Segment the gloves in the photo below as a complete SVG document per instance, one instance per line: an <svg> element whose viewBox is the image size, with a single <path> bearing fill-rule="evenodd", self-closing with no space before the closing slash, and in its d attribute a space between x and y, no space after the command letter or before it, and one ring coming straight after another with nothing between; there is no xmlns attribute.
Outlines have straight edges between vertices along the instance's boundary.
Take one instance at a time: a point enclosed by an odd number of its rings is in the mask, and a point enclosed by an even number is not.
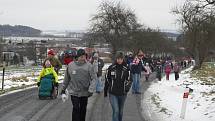
<svg viewBox="0 0 215 121"><path fill-rule="evenodd" d="M68 98L66 94L62 94L61 97L63 102L65 102Z"/></svg>
<svg viewBox="0 0 215 121"><path fill-rule="evenodd" d="M88 98L89 97L90 97L94 94L90 92L89 92Z"/></svg>
<svg viewBox="0 0 215 121"><path fill-rule="evenodd" d="M40 82L37 82L37 86L39 87L40 86Z"/></svg>
<svg viewBox="0 0 215 121"><path fill-rule="evenodd" d="M65 90L62 90L61 93L61 97L63 102L65 102L68 98L68 93L67 95Z"/></svg>

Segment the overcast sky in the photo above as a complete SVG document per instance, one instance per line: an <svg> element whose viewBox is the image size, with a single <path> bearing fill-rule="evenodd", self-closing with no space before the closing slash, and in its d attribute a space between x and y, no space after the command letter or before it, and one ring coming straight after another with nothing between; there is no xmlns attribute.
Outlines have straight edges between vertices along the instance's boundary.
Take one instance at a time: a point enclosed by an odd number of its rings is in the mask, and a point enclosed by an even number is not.
<svg viewBox="0 0 215 121"><path fill-rule="evenodd" d="M86 30L89 26L89 20L92 15L96 13L98 6L102 0L0 0L0 24L23 25L31 26L32 27L43 30ZM182 0L114 0L117 1L122 1L123 4L135 11L139 21L140 22L152 28L156 28L174 30L178 29L178 25L175 24L176 20L176 17L170 13L171 10L174 6L182 4Z"/></svg>

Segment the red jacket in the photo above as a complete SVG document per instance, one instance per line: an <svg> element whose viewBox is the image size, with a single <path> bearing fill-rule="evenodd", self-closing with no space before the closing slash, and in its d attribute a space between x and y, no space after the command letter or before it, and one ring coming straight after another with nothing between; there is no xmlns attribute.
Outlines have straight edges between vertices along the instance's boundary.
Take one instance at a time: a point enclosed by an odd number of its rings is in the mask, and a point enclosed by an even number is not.
<svg viewBox="0 0 215 121"><path fill-rule="evenodd" d="M70 57L65 57L64 60L64 64L67 65L74 60Z"/></svg>

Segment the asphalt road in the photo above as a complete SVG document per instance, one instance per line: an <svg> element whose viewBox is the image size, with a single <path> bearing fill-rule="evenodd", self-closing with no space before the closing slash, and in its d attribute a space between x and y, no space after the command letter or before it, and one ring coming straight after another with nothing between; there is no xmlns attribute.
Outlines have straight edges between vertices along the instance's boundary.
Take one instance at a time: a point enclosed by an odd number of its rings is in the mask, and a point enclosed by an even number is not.
<svg viewBox="0 0 215 121"><path fill-rule="evenodd" d="M61 100L60 95L57 99L51 100L39 100L38 97L38 91L37 87L33 88L6 95L0 96L0 121L71 121L72 117L72 104L70 100L70 99L63 103ZM86 121L111 121L112 110L108 98L104 98L102 94L94 94L93 96L89 98L88 103ZM144 121L144 118L142 114L144 108L141 108L141 101L143 97L142 95L136 95L129 93L125 104L124 114L123 119L124 117L124 121ZM146 90L149 84L148 82L144 82L143 85L145 85L142 91Z"/></svg>
<svg viewBox="0 0 215 121"><path fill-rule="evenodd" d="M39 100L38 97L38 89L36 88L32 88L26 90L6 95L0 97L0 121L71 121L72 104L70 100L67 100L64 104L61 100L60 95L57 99L51 100ZM95 94L93 97L89 98L89 103L88 110L90 110L94 101L96 98Z"/></svg>

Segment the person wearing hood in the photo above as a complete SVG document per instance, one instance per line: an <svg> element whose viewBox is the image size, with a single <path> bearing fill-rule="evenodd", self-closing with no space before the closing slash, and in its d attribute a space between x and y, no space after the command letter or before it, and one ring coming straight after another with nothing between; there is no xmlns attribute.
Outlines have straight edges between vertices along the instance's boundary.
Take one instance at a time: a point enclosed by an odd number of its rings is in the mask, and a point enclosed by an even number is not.
<svg viewBox="0 0 215 121"><path fill-rule="evenodd" d="M145 71L144 74L146 81L148 81L149 77L152 72L150 67L149 64L150 63L145 63L147 64L143 67L146 69L146 73Z"/></svg>
<svg viewBox="0 0 215 121"><path fill-rule="evenodd" d="M47 60L49 60L51 64L54 68L57 74L58 74L59 71L62 67L62 65L59 59L55 57L55 53L56 54L54 50L52 49L51 48L48 52L48 56L44 61L42 65L43 65L44 68L45 66L46 59Z"/></svg>
<svg viewBox="0 0 215 121"><path fill-rule="evenodd" d="M125 59L128 66L130 69L130 66L134 58L133 57L133 53L132 52L128 52L128 53Z"/></svg>
<svg viewBox="0 0 215 121"><path fill-rule="evenodd" d="M129 91L132 83L132 79L131 81L130 78L129 69L124 60L124 56L122 52L120 52L116 54L115 62L111 65L109 67L107 71L107 76L106 74L104 93L104 97L108 97L107 96L109 92L109 98L112 109L112 121L122 121L123 114L123 110L124 106L128 91Z"/></svg>
<svg viewBox="0 0 215 121"><path fill-rule="evenodd" d="M54 98L56 98L57 94L58 84L59 83L58 80L58 76L55 70L54 71L54 67L52 66L50 61L48 60L46 60L43 68L39 75L37 82L37 86L39 87L39 97L41 97L48 96L48 95Z"/></svg>
<svg viewBox="0 0 215 121"><path fill-rule="evenodd" d="M71 99L73 107L72 114L72 121L85 121L86 114L88 101L88 97L92 96L93 92L95 92L95 83L97 78L93 67L90 63L86 61L86 53L84 49L79 49L77 52L77 60L74 61L70 63L69 64L66 69L65 74L61 95L63 100L63 94L65 94L65 90L67 89L69 93L70 96L71 94Z"/></svg>
<svg viewBox="0 0 215 121"><path fill-rule="evenodd" d="M142 51L140 50L135 57L132 63L131 64L131 73L132 77L131 75L133 81L132 88L132 93L135 94L141 94L141 83L140 85L141 81L140 83L141 77L141 73L142 71L146 72L146 69L144 67L142 59L143 59L144 55Z"/></svg>
<svg viewBox="0 0 215 121"><path fill-rule="evenodd" d="M92 66L93 64L94 70L95 71L97 75L96 88L96 93L100 93L103 89L102 88L102 68L104 67L104 63L102 59L98 57L100 56L99 55L98 52L94 52L92 56L91 62Z"/></svg>

